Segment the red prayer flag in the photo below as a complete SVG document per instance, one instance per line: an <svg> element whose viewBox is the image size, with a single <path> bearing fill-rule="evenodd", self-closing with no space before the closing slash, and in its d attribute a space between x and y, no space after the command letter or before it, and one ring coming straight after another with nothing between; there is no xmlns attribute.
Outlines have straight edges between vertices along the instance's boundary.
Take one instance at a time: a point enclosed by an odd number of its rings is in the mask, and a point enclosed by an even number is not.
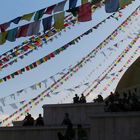
<svg viewBox="0 0 140 140"><path fill-rule="evenodd" d="M43 13L48 14L52 14L52 12L54 9L56 5L57 4L53 5L47 8L47 10Z"/></svg>
<svg viewBox="0 0 140 140"><path fill-rule="evenodd" d="M89 3L85 3L87 4L84 4L79 7L78 16L78 21L80 22L84 22L92 20L92 15L91 4Z"/></svg>
<svg viewBox="0 0 140 140"><path fill-rule="evenodd" d="M27 35L28 30L29 26L29 24L22 26L18 29L16 36L17 38L22 37L26 37Z"/></svg>

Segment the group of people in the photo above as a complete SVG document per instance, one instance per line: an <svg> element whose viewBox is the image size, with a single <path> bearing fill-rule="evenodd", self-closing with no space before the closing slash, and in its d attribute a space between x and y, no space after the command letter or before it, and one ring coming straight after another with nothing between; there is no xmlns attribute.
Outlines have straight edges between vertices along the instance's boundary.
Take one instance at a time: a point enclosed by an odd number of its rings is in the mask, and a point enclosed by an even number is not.
<svg viewBox="0 0 140 140"><path fill-rule="evenodd" d="M66 126L67 127L64 134L63 134L60 132L57 133L58 139L59 140L75 140L76 137L76 133L74 128L73 127L72 121L70 120L69 115L68 113L65 113L65 116L61 124L62 125ZM78 124L77 127L77 140L87 140L87 134L85 130L83 129L81 124Z"/></svg>
<svg viewBox="0 0 140 140"><path fill-rule="evenodd" d="M41 114L40 113L38 117L35 121L34 118L30 115L32 114L27 113L27 114L24 119L23 122L23 126L35 126L33 125L38 126L44 126L44 122L43 118Z"/></svg>
<svg viewBox="0 0 140 140"><path fill-rule="evenodd" d="M82 95L81 93L81 97L79 97L76 93L75 96L73 99L73 103L86 103L86 98L83 93Z"/></svg>
<svg viewBox="0 0 140 140"><path fill-rule="evenodd" d="M140 102L136 94L135 95L136 89L135 92L131 93L130 89L128 93L124 92L121 96L119 92L113 93L112 91L109 96L105 101L105 111L115 112L124 111L140 111Z"/></svg>

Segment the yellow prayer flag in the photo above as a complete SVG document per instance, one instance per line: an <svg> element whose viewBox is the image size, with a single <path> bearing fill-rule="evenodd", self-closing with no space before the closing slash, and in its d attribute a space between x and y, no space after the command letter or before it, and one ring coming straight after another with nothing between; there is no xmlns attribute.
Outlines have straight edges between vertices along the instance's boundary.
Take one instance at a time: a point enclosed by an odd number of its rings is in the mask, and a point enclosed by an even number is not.
<svg viewBox="0 0 140 140"><path fill-rule="evenodd" d="M81 4L85 4L88 3L88 0L81 0Z"/></svg>
<svg viewBox="0 0 140 140"><path fill-rule="evenodd" d="M0 35L0 45L4 44L6 41L7 32L1 32Z"/></svg>
<svg viewBox="0 0 140 140"><path fill-rule="evenodd" d="M62 13L55 14L54 17L54 28L61 30L64 28L64 12L60 12Z"/></svg>
<svg viewBox="0 0 140 140"><path fill-rule="evenodd" d="M30 21L31 19L34 14L34 12L32 13L26 14L22 16L21 20L25 20Z"/></svg>

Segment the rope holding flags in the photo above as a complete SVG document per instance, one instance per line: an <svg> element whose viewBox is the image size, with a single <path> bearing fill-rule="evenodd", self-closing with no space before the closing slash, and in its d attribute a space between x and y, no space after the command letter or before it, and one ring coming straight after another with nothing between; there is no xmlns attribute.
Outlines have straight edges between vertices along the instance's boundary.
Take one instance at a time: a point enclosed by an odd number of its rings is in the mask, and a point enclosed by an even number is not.
<svg viewBox="0 0 140 140"><path fill-rule="evenodd" d="M37 67L43 63L44 63L49 60L53 58L57 55L61 53L61 52L65 50L76 43L81 39L81 37L85 36L93 32L93 31L95 27L95 26L89 29L89 30L85 32L81 35L74 39L72 41L58 49L42 58L23 68L18 70L15 72L7 76L0 79L0 83L5 82L8 80L9 80L16 77L18 75L22 74L26 71L29 71ZM99 48L95 51L99 51L101 48L105 47L105 46L109 41L114 39L116 35L117 37L118 33L118 32L128 25L128 23L131 19L132 21L133 16L137 13L137 9L138 11L139 9L138 7L135 12L134 12L126 19L127 20L123 22L112 34L112 35L109 36L103 43L104 44L99 45ZM99 27L99 24L98 25Z"/></svg>

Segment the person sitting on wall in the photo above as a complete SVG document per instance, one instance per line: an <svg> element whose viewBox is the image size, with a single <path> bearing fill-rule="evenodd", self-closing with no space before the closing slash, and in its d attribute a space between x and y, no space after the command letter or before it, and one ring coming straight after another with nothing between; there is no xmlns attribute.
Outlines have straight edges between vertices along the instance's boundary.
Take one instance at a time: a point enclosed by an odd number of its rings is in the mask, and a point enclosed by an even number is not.
<svg viewBox="0 0 140 140"><path fill-rule="evenodd" d="M40 113L39 116L36 120L36 126L44 126L44 121L42 116L41 115Z"/></svg>
<svg viewBox="0 0 140 140"><path fill-rule="evenodd" d="M73 99L73 103L79 103L79 98L77 94L75 94L75 97Z"/></svg>
<svg viewBox="0 0 140 140"><path fill-rule="evenodd" d="M29 116L29 114L28 112L23 121L23 126L27 126L27 120Z"/></svg>
<svg viewBox="0 0 140 140"><path fill-rule="evenodd" d="M112 91L109 96L108 100L112 105L114 102L114 95Z"/></svg>
<svg viewBox="0 0 140 140"><path fill-rule="evenodd" d="M72 124L71 119L70 121L69 114L67 113L65 113L65 116L61 124L61 125L65 125L68 126Z"/></svg>
<svg viewBox="0 0 140 140"><path fill-rule="evenodd" d="M23 126L33 126L34 124L34 119L31 115L31 114L28 113L28 114L25 118Z"/></svg>
<svg viewBox="0 0 140 140"><path fill-rule="evenodd" d="M104 102L102 95L98 95L97 102L100 103Z"/></svg>
<svg viewBox="0 0 140 140"><path fill-rule="evenodd" d="M81 93L80 102L81 103L86 103L86 98L83 93L82 95Z"/></svg>

